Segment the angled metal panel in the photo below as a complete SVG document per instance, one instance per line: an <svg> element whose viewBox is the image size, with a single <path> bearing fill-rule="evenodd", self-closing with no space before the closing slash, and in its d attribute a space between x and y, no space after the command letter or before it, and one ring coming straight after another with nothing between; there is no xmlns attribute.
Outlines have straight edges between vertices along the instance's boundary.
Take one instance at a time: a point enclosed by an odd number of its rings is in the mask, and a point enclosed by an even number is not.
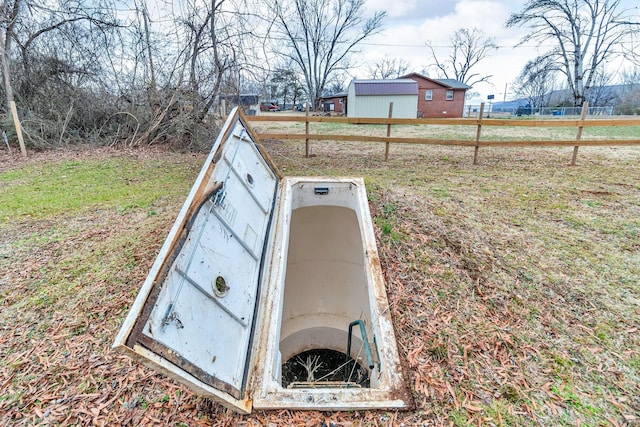
<svg viewBox="0 0 640 427"><path fill-rule="evenodd" d="M256 305L266 243L277 191L278 172L253 138L251 131L235 111L227 121L206 162L121 331L113 347L122 347L145 363L168 373L173 377L241 412L246 412L247 397L245 392Z"/></svg>

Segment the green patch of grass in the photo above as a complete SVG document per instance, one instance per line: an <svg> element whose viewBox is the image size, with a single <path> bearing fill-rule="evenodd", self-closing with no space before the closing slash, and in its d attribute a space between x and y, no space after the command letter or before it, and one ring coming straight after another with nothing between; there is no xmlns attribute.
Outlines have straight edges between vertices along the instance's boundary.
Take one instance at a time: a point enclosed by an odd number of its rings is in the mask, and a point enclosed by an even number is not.
<svg viewBox="0 0 640 427"><path fill-rule="evenodd" d="M490 405L486 409L486 413L487 417L495 423L500 423L497 425L514 426L523 425L523 420L519 420L509 409L509 406L501 400L497 399L492 401Z"/></svg>
<svg viewBox="0 0 640 427"><path fill-rule="evenodd" d="M568 405L573 408L587 415L592 416L596 415L600 412L599 409L588 403L583 401L583 400L572 388L565 384L559 385L555 384L551 386L551 391L555 394L560 398Z"/></svg>
<svg viewBox="0 0 640 427"><path fill-rule="evenodd" d="M602 206L602 202L598 201L588 200L584 200L583 202L585 205L593 208Z"/></svg>
<svg viewBox="0 0 640 427"><path fill-rule="evenodd" d="M377 221L377 225L380 227L383 234L387 235L391 234L391 233L393 229L392 225L387 221L383 219L381 219Z"/></svg>
<svg viewBox="0 0 640 427"><path fill-rule="evenodd" d="M383 214L386 216L391 216L396 214L397 210L397 206L391 203L387 203L382 206Z"/></svg>
<svg viewBox="0 0 640 427"><path fill-rule="evenodd" d="M431 188L431 193L436 197L442 198L446 198L450 197L450 193L449 190L441 188Z"/></svg>
<svg viewBox="0 0 640 427"><path fill-rule="evenodd" d="M468 420L466 413L463 411L458 410L454 410L450 412L449 417L450 421L452 422L454 426L459 427L467 426L469 421Z"/></svg>
<svg viewBox="0 0 640 427"><path fill-rule="evenodd" d="M189 187L185 185L193 175L193 171L180 164L160 160L141 169L136 159L125 157L115 157L104 160L90 160L86 161L66 160L59 163L32 164L26 168L0 173L0 179L3 183L4 191L0 193L0 223L25 218L48 218L60 215L70 215L90 209L110 208L114 207L124 212L139 209L148 209L159 200L166 196L184 192Z"/></svg>
<svg viewBox="0 0 640 427"><path fill-rule="evenodd" d="M375 220L375 224L380 228L381 232L384 237L389 239L392 241L399 241L403 239L403 234L396 229L397 225L394 225L393 221L389 219L381 217L377 217Z"/></svg>
<svg viewBox="0 0 640 427"><path fill-rule="evenodd" d="M640 133L640 126L608 127L598 126L600 127L588 127L583 129L583 139L596 139L600 138L605 139L623 138L630 139L636 139Z"/></svg>

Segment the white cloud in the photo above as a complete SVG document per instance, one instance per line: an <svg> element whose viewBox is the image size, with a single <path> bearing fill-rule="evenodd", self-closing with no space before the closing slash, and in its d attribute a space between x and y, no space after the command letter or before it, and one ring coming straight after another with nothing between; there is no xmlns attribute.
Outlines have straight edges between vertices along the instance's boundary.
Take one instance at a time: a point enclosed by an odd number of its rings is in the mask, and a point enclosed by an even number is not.
<svg viewBox="0 0 640 427"><path fill-rule="evenodd" d="M545 53L549 46L539 46L525 45L515 47L527 32L528 28L505 28L504 24L510 15L521 10L524 4L523 0L407 0L401 1L379 0L366 0L367 10L387 10L388 15L385 31L381 34L368 40L369 44L362 46L359 62L373 61L387 55L404 59L411 63L413 71L419 72L432 61L426 45L427 39L437 46L436 54L441 58L449 55L449 38L454 31L460 28L477 27L483 29L487 36L494 38L500 48L484 61L479 64L476 70L484 75L493 75L492 85L481 84L474 88L481 93L484 99L489 94L494 94L497 99L502 100L507 83L507 97L511 96L509 87L521 72L527 61ZM640 20L640 8L637 0L622 0L622 6L627 8L630 16L635 16ZM611 72L620 72L630 64L620 59L610 63ZM366 66L354 71L358 77L366 77ZM628 42L626 48L637 51L637 37L634 45L633 41Z"/></svg>
<svg viewBox="0 0 640 427"><path fill-rule="evenodd" d="M449 54L450 36L456 29L476 27L481 28L488 37L493 37L500 48L477 66L477 71L485 75L493 75L492 85L481 84L474 88L482 93L483 97L492 93L499 99L503 98L505 84L510 84L518 75L527 61L537 55L536 49L524 47L514 48L526 31L522 29L507 29L503 26L510 14L522 8L522 2L509 0L458 0L447 2L433 2L434 5L444 3L448 6L430 9L423 2L419 2L423 10L422 19L417 20L415 15L411 16L409 12L414 10L417 2L394 2L387 11L391 20L383 33L369 40L370 44L363 45L361 62L374 61L386 55L402 58L410 62L412 66L412 71L420 71L432 62L426 42L430 41L436 47L436 54L440 57L445 57ZM381 8L387 0L368 0L367 6ZM354 73L359 77L365 77L367 67L362 67Z"/></svg>
<svg viewBox="0 0 640 427"><path fill-rule="evenodd" d="M383 10L387 12L388 20L392 24L398 21L414 21L426 19L428 17L439 16L450 12L455 6L455 2L438 0L405 0L401 1L379 0L366 0L365 7L369 10Z"/></svg>

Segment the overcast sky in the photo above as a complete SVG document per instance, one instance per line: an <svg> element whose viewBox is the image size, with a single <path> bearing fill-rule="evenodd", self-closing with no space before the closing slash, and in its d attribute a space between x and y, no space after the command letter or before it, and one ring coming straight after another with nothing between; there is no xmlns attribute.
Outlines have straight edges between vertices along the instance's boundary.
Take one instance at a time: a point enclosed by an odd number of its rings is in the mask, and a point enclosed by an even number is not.
<svg viewBox="0 0 640 427"><path fill-rule="evenodd" d="M411 63L411 71L421 72L430 62L430 54L426 46L428 39L437 48L436 53L440 59L449 55L449 37L456 29L476 27L483 29L488 36L494 38L500 48L478 66L478 71L484 75L488 74L493 75L492 84L480 84L474 87L485 99L487 94L495 94L496 101L503 99L507 83L507 99L513 97L509 84L515 80L527 61L548 50L548 46L535 46L531 44L519 47L514 47L526 33L527 29L506 29L504 25L510 14L521 10L525 2L520 0L365 0L367 11L386 10L387 14L383 33L368 39L366 44L361 47L361 61L373 61L386 55L405 59ZM640 21L639 0L623 0L624 6L636 9ZM367 78L366 67L353 71L354 77ZM622 71L626 64L611 64L611 72Z"/></svg>

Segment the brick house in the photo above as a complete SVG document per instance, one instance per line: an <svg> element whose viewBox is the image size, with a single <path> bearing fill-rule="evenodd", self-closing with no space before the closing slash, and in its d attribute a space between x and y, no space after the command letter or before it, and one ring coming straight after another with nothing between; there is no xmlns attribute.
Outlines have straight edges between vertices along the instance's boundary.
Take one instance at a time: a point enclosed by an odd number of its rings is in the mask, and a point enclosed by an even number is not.
<svg viewBox="0 0 640 427"><path fill-rule="evenodd" d="M446 117L459 118L463 117L464 106L466 91L472 87L453 79L432 79L417 73L412 73L401 77L401 79L411 79L417 82L419 91L418 98L418 117L433 118Z"/></svg>
<svg viewBox="0 0 640 427"><path fill-rule="evenodd" d="M341 114L346 112L347 96L348 96L347 92L341 92L327 96L320 97L321 102L324 112L332 112L336 113Z"/></svg>

